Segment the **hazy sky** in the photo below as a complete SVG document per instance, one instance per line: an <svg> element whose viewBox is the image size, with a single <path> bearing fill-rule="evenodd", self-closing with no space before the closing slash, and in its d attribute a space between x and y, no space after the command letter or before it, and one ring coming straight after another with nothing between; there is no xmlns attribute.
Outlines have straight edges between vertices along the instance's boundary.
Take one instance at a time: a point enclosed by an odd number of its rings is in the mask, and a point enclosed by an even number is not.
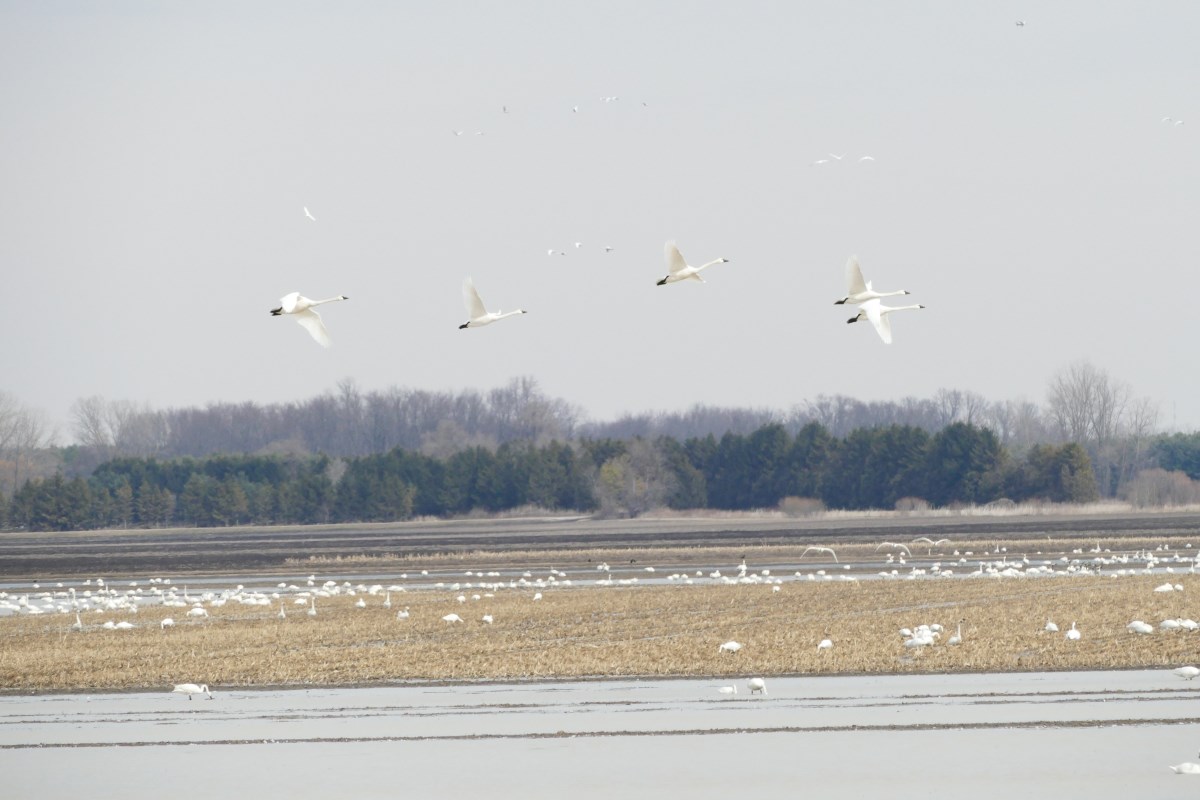
<svg viewBox="0 0 1200 800"><path fill-rule="evenodd" d="M69 430L69 406L91 394L161 407L306 399L352 377L361 388L490 389L523 374L600 420L628 411L683 409L695 403L783 407L837 392L866 400L929 396L942 387L1042 402L1051 376L1083 357L1160 403L1164 428L1200 427L1193 288L1200 258L1200 49L1200 4L1189 2L921 3L539 2L286 3L0 2L0 387ZM894 345L885 346L868 324L845 325L843 263L853 253L878 289L906 288L926 310L893 315ZM352 298L321 310L335 345L324 351L293 321L266 313L288 292ZM530 311L481 330L463 330L462 279L470 274L490 309ZM665 240L674 239L692 265L727 256L698 282L659 287Z"/></svg>

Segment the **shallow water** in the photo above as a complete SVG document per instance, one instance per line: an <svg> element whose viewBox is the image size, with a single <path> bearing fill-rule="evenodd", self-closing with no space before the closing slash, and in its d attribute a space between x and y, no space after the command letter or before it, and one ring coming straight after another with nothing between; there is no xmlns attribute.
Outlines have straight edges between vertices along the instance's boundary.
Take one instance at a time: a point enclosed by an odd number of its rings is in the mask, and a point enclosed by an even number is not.
<svg viewBox="0 0 1200 800"><path fill-rule="evenodd" d="M190 798L226 798L241 795L309 797L348 790L359 797L430 797L447 791L533 797L684 796L712 798L761 789L787 796L815 793L823 797L998 797L1171 798L1200 794L1200 777L1173 775L1166 765L1200 760L1200 686L1160 671L770 679L767 696L750 696L743 680L735 697L717 693L724 679L396 686L366 688L216 692L212 701L162 692L0 697L0 768L7 797L126 797L152 789Z"/></svg>

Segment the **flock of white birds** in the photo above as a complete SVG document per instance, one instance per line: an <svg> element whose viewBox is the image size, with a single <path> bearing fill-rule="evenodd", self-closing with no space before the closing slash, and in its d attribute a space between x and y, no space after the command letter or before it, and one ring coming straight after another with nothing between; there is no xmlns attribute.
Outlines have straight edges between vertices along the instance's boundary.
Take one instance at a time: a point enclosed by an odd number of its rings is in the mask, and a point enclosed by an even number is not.
<svg viewBox="0 0 1200 800"><path fill-rule="evenodd" d="M892 344L892 335L889 315L896 311L923 309L924 305L885 306L880 303L882 297L911 294L906 290L879 292L874 290L870 281L865 281L856 257L851 256L846 265L847 295L836 301L837 305L849 304L860 306L860 311L847 322L853 323L864 319L870 321L885 344ZM293 291L280 299L280 305L269 312L274 316L291 315L321 346L330 347L331 339L316 306L349 299L345 294L316 301ZM656 283L660 286L687 281L705 282L700 273L711 266L730 261L723 257L711 260L699 266L689 265L674 242L670 241L664 246L668 273ZM460 329L483 327L505 318L528 313L523 308L505 313L500 311L489 312L471 278L467 277L463 284L463 296L468 316L467 321L459 325ZM306 207L305 216L316 221Z"/></svg>

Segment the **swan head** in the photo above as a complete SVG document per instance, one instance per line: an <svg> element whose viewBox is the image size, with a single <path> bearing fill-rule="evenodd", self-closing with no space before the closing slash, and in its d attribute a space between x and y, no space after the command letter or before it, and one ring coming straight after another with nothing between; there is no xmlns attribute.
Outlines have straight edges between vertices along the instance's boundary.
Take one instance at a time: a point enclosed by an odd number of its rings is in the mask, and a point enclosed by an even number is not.
<svg viewBox="0 0 1200 800"><path fill-rule="evenodd" d="M657 282L656 285L661 286L666 285L668 281L668 277L664 277Z"/></svg>
<svg viewBox="0 0 1200 800"><path fill-rule="evenodd" d="M861 314L847 320L847 324L850 324L855 323L861 319Z"/></svg>
<svg viewBox="0 0 1200 800"><path fill-rule="evenodd" d="M459 329L464 329L468 328L470 323L469 324L469 321L458 326Z"/></svg>
<svg viewBox="0 0 1200 800"><path fill-rule="evenodd" d="M843 298L836 301L835 300L835 305L842 305L846 303L849 298L847 297L843 297Z"/></svg>

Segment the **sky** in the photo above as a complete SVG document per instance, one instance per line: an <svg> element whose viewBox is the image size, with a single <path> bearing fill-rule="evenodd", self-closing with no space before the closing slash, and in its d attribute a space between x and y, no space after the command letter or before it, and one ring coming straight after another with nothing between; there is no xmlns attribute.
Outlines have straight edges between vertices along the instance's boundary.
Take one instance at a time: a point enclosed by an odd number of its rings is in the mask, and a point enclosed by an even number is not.
<svg viewBox="0 0 1200 800"><path fill-rule="evenodd" d="M1200 370L1196 370L1191 287L1200 257L1200 50L1200 5L1188 2L534 2L260 2L0 2L0 389L46 414L70 441L70 406L92 394L158 408L306 400L350 378L362 389L488 390L524 374L597 420L703 404L787 408L826 393L871 400L928 397L943 387L1042 403L1052 377L1084 358L1159 404L1163 430L1200 428ZM893 345L884 345L869 324L846 325L844 262L854 254L876 289L912 292L883 302L927 307L892 315ZM351 298L320 309L334 345L326 351L292 320L267 314L289 292ZM460 284L470 275L489 309L530 313L468 331ZM724 256L697 281L659 287L669 239L693 266Z"/></svg>

